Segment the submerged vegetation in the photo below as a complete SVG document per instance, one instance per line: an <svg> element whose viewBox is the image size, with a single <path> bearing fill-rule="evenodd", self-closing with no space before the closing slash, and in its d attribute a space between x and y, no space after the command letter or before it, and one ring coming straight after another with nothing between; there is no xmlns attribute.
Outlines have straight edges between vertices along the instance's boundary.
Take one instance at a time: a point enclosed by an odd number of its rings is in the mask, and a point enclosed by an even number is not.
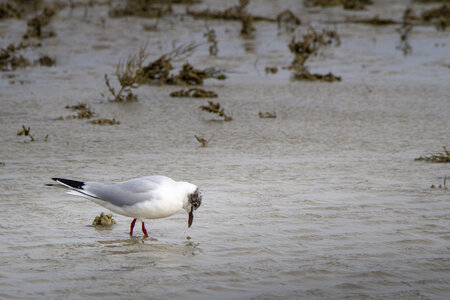
<svg viewBox="0 0 450 300"><path fill-rule="evenodd" d="M365 6L373 4L374 3L370 0L304 0L303 2L306 7L315 6L327 7L330 6L337 6L342 5L344 9L357 10L361 10L365 9Z"/></svg>
<svg viewBox="0 0 450 300"><path fill-rule="evenodd" d="M0 19L7 18L16 18L20 19L22 16L22 14L18 8L14 5L10 3L2 3L4 2L0 3Z"/></svg>
<svg viewBox="0 0 450 300"><path fill-rule="evenodd" d="M223 120L226 121L231 121L232 119L232 117L225 114L224 112L224 108L222 108L220 103L218 102L216 103L212 101L208 101L208 105L203 105L200 107L202 111L205 111L211 113L216 114L220 117L223 117Z"/></svg>
<svg viewBox="0 0 450 300"><path fill-rule="evenodd" d="M44 28L50 23L51 19L57 12L56 8L48 6L43 9L41 14L37 15L28 21L27 24L28 28L26 33L23 35L23 39L34 38L32 37L41 38L52 37L56 35L52 30L44 31Z"/></svg>
<svg viewBox="0 0 450 300"><path fill-rule="evenodd" d="M88 119L92 118L95 114L95 113L91 108L90 106L84 103L79 103L79 104L71 106L67 105L65 108L73 111L77 111L77 114L73 115L69 115L64 117L60 116L57 120L81 119Z"/></svg>
<svg viewBox="0 0 450 300"><path fill-rule="evenodd" d="M115 18L120 17L133 16L149 18L158 18L166 14L172 13L172 8L171 4L175 1L167 1L167 5L162 5L163 1L158 5L156 5L155 1L145 0L127 0L122 2L121 0L122 4L112 8L109 12L109 16Z"/></svg>
<svg viewBox="0 0 450 300"><path fill-rule="evenodd" d="M74 111L77 111L77 114L65 116L65 117L61 116L56 119L59 120L82 119L90 119L97 115L96 114L91 108L90 105L88 105L84 103L79 103L79 104L71 106L68 105L64 108L69 109L70 109ZM97 125L115 125L120 124L120 122L114 119L99 118L91 121L89 123Z"/></svg>
<svg viewBox="0 0 450 300"><path fill-rule="evenodd" d="M214 98L219 96L213 91L208 91L203 89L197 88L191 88L189 89L176 91L171 93L170 96L173 97L184 97L203 98Z"/></svg>
<svg viewBox="0 0 450 300"><path fill-rule="evenodd" d="M276 113L274 112L275 113L268 112L262 113L264 112L259 112L258 115L261 118L276 118Z"/></svg>
<svg viewBox="0 0 450 300"><path fill-rule="evenodd" d="M0 69L1 71L5 71L14 70L18 68L22 68L26 67L30 65L30 61L26 58L21 55L16 54L17 49L14 45L10 44L6 49L0 49Z"/></svg>
<svg viewBox="0 0 450 300"><path fill-rule="evenodd" d="M208 139L206 140L205 138L197 136L198 135L194 135L194 136L196 139L201 145L201 147L207 147L209 142L212 138L212 136Z"/></svg>
<svg viewBox="0 0 450 300"><path fill-rule="evenodd" d="M443 146L443 151L441 152L436 152L424 155L414 159L416 160L414 161L422 161L440 163L450 163L450 151L446 149L448 148L445 146Z"/></svg>
<svg viewBox="0 0 450 300"><path fill-rule="evenodd" d="M449 27L450 25L450 3L446 3L439 7L427 10L422 13L422 17L424 21L434 23L437 29L445 31L448 25Z"/></svg>

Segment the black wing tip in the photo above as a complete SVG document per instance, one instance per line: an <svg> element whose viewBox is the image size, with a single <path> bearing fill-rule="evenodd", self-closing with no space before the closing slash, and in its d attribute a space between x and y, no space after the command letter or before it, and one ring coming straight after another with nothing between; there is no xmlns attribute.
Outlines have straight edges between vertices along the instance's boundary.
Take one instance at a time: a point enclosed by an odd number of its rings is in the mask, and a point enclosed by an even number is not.
<svg viewBox="0 0 450 300"><path fill-rule="evenodd" d="M68 179L54 177L52 180L59 182L76 189L82 189L85 184L85 182Z"/></svg>

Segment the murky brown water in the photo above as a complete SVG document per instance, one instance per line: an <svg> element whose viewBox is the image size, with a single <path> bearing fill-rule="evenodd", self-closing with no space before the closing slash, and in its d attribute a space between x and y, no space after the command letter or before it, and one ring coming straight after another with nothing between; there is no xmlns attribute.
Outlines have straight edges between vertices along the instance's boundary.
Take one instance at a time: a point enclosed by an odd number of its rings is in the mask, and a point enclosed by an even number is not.
<svg viewBox="0 0 450 300"><path fill-rule="evenodd" d="M288 65L293 60L287 46L292 35L278 32L275 23L258 23L254 39L239 38L239 22L207 21L219 38L219 57L209 58L207 45L201 47L187 60L199 68L214 66L231 70L226 81L206 80L206 88L217 92L226 112L234 118L231 122L211 121L212 117L198 108L208 100L168 97L178 86L141 86L137 91L139 102L123 104L108 103L101 93L108 93L102 75L115 73L115 64L148 40L153 59L171 49L173 43L204 40L204 21L175 17L161 18L158 32L144 31L141 26L155 21L141 18L109 19L105 6L90 8L86 18L82 8L60 11L50 25L58 36L43 40L43 46L27 53L33 59L44 53L57 58L56 67L35 67L0 73L0 163L0 275L0 298L206 298L321 298L446 299L450 292L450 199L448 190L430 189L450 176L449 165L415 162L414 158L450 143L450 110L450 32L438 32L432 27L415 27L411 36L412 55L406 57L397 49L399 26L376 27L350 24L336 25L342 40L341 46L328 48L311 60L311 71L343 76L342 83L290 82L287 69L266 77L264 67ZM186 229L187 215L181 212L173 217L149 222L150 239L128 236L130 218L114 215L118 224L111 229L98 229L88 225L103 209L90 201L64 194L62 190L45 186L53 176L110 182L158 173L197 184L205 195L191 229ZM382 0L365 12L349 13L337 8L308 15L293 1L252 1L251 12L272 15L287 7L312 24L350 14L370 15L380 13L399 19L408 1L399 1L394 5ZM99 116L120 120L120 126L95 126L84 120L58 121L54 118L72 113L63 107L81 102L90 104ZM1 47L18 42L26 27L23 20L8 19L0 21ZM39 141L31 143L16 134L25 124ZM200 148L193 135L212 138L207 148ZM277 119L260 119L257 112L276 112ZM185 7L174 7L181 13Z"/></svg>

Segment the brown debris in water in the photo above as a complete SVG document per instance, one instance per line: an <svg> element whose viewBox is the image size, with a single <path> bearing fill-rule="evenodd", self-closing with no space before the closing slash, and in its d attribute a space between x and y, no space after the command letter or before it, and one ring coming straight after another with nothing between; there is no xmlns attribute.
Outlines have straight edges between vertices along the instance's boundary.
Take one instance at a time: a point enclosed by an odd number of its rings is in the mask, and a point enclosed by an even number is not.
<svg viewBox="0 0 450 300"><path fill-rule="evenodd" d="M34 142L35 141L34 137L30 134L31 128L32 127L25 127L23 124L22 126L22 130L18 132L17 131L17 136L28 136L30 138L30 142Z"/></svg>
<svg viewBox="0 0 450 300"><path fill-rule="evenodd" d="M0 3L0 19L12 18L16 18L19 19L22 17L22 13L21 12L17 7L12 4L8 3L2 3L4 2Z"/></svg>
<svg viewBox="0 0 450 300"><path fill-rule="evenodd" d="M447 146L443 146L443 152L437 152L428 154L414 159L416 161L422 161L438 163L450 163L450 152L448 149L447 151Z"/></svg>
<svg viewBox="0 0 450 300"><path fill-rule="evenodd" d="M212 138L212 135L207 141L205 138L199 137L196 135L193 136L197 139L196 140L201 144L201 147L207 147L207 146L209 142Z"/></svg>
<svg viewBox="0 0 450 300"><path fill-rule="evenodd" d="M385 19L381 18L377 15L371 18L357 19L348 19L343 23L350 23L361 24L377 26L382 26L395 25L402 24L402 22L397 21L390 19Z"/></svg>
<svg viewBox="0 0 450 300"><path fill-rule="evenodd" d="M39 140L35 138L34 137L30 132L32 127L27 127L23 125L22 126L22 130L21 130L17 132L17 136L28 136L30 140L28 141L30 142L34 142ZM44 137L44 141L47 142L49 137L48 134Z"/></svg>
<svg viewBox="0 0 450 300"><path fill-rule="evenodd" d="M88 119L92 118L95 114L95 113L91 108L90 106L84 103L79 103L79 104L71 106L67 105L65 107L66 109L70 109L74 111L78 111L76 115L71 115L64 117L60 116L57 120L61 120L80 119Z"/></svg>
<svg viewBox="0 0 450 300"><path fill-rule="evenodd" d="M41 66L45 66L49 67L55 65L56 62L55 59L52 58L46 55L45 55L41 57L34 63L41 65Z"/></svg>
<svg viewBox="0 0 450 300"><path fill-rule="evenodd" d="M222 71L214 68L207 68L202 70L196 69L188 63L187 63L182 66L182 68L177 75L168 77L165 84L186 85L202 85L204 80L208 78L213 78L219 80L223 80L227 78Z"/></svg>
<svg viewBox="0 0 450 300"><path fill-rule="evenodd" d="M206 111L207 112L216 114L219 116L224 118L224 121L231 121L232 119L232 117L225 114L224 112L224 108L221 108L221 106L219 102L215 103L212 101L208 101L208 105L203 105L200 107L202 111Z"/></svg>
<svg viewBox="0 0 450 300"><path fill-rule="evenodd" d="M115 119L115 118L112 119L100 118L98 119L97 119L90 121L91 124L100 125L116 125L120 124L120 122L116 120Z"/></svg>
<svg viewBox="0 0 450 300"><path fill-rule="evenodd" d="M130 16L133 16L149 18L159 18L166 14L172 13L171 1L167 1L167 6L162 8L162 5L154 6L156 1L150 0L126 0L124 5L119 6L112 8L109 12L109 16L114 18Z"/></svg>
<svg viewBox="0 0 450 300"><path fill-rule="evenodd" d="M98 216L96 216L92 224L92 225L97 226L110 226L114 224L116 224L116 222L113 218L111 213L109 214L105 214L104 212L100 212L102 213Z"/></svg>
<svg viewBox="0 0 450 300"><path fill-rule="evenodd" d="M0 71L5 71L14 70L18 68L22 68L26 67L30 65L30 61L26 58L25 59L22 55L18 55L14 52L19 48L17 48L12 44L5 49L4 48L0 49Z"/></svg>
<svg viewBox="0 0 450 300"><path fill-rule="evenodd" d="M42 13L38 15L31 19L27 22L28 28L27 32L23 35L23 39L34 38L32 37L41 38L52 37L56 34L52 31L43 32L43 27L47 26L50 22L52 17L57 13L57 9L52 6L48 6L43 9Z"/></svg>
<svg viewBox="0 0 450 300"><path fill-rule="evenodd" d="M330 72L326 74L316 74L310 73L307 67L303 66L296 66L294 69L293 78L297 80L314 81L321 81L328 82L341 81L341 77L340 76L336 76Z"/></svg>
<svg viewBox="0 0 450 300"><path fill-rule="evenodd" d="M374 3L370 0L304 0L303 2L305 6L306 7L319 6L323 7L336 6L342 5L344 9L355 10L361 10L365 9L365 6L373 4Z"/></svg>
<svg viewBox="0 0 450 300"><path fill-rule="evenodd" d="M440 7L427 10L422 13L422 19L426 22L432 22L437 26L435 27L439 30L445 31L448 25L449 27L450 25L450 3L446 3L448 4L444 4Z"/></svg>
<svg viewBox="0 0 450 300"><path fill-rule="evenodd" d="M265 70L266 75L269 74L276 74L278 72L278 68L276 67L266 67Z"/></svg>
<svg viewBox="0 0 450 300"><path fill-rule="evenodd" d="M276 118L276 114L275 112L273 113L268 112L262 113L264 112L259 112L258 114L260 118Z"/></svg>
<svg viewBox="0 0 450 300"><path fill-rule="evenodd" d="M219 96L213 91L209 91L198 88L190 88L190 89L175 91L171 93L170 94L171 97L184 97L203 98L214 98Z"/></svg>

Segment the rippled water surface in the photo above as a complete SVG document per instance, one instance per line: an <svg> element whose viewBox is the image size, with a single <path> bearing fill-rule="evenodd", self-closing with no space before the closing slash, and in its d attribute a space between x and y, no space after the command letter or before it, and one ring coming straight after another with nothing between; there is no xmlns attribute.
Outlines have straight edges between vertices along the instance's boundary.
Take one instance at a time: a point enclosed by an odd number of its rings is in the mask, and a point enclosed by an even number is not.
<svg viewBox="0 0 450 300"><path fill-rule="evenodd" d="M318 298L446 299L450 292L450 199L448 190L429 188L450 176L449 165L413 161L416 157L439 149L450 142L450 35L431 26L414 26L410 39L413 53L406 57L395 48L399 40L398 25L379 27L341 23L331 26L341 35L340 47L327 47L309 62L312 72L342 75L342 83L290 81L290 71L280 67L289 65L293 58L287 46L293 35L277 29L276 23L257 22L253 39L240 37L240 22L209 20L207 25L216 31L220 51L216 58L208 56L208 45L201 46L186 60L199 68L213 66L228 70L226 81L206 80L204 88L218 92L217 100L234 120L226 123L199 109L208 99L168 97L177 86L142 86L137 89L138 103L109 103L103 77L106 72L114 82L115 64L149 40L150 60L187 41L204 42L205 21L170 15L159 20L157 32L142 29L155 21L143 18L109 19L107 6L93 6L85 16L84 7L62 9L50 24L57 36L43 40L40 48L27 49L23 54L33 59L45 53L57 59L54 67L30 67L0 74L0 298L163 298L167 299ZM139 229L131 239L128 234L130 218L114 215L118 224L104 230L89 225L103 209L88 200L65 194L63 190L45 185L54 176L93 181L115 182L135 177L160 174L197 184L205 196L191 228L187 230L187 216L183 211L169 218L148 221L150 238L144 239ZM399 20L408 1L379 1L364 12L350 12L337 8L304 10L294 1L251 1L250 12L271 16L288 7L305 21L296 34L304 33L308 23L323 29L323 21L343 20L347 15L368 16L378 14ZM64 107L82 102L90 105L98 116L120 120L119 126L93 125L86 120L54 120L72 113ZM26 27L25 20L0 20L1 47L18 42ZM30 126L36 141L16 135L22 125ZM201 148L193 135L211 138L207 148ZM257 112L276 112L276 119L260 119ZM265 75L265 66L279 66L278 74ZM215 7L214 2L206 1L195 8ZM175 14L183 14L185 7L174 5ZM174 65L179 68L185 60L177 60ZM415 5L418 11L431 6ZM234 4L218 2L224 7Z"/></svg>

